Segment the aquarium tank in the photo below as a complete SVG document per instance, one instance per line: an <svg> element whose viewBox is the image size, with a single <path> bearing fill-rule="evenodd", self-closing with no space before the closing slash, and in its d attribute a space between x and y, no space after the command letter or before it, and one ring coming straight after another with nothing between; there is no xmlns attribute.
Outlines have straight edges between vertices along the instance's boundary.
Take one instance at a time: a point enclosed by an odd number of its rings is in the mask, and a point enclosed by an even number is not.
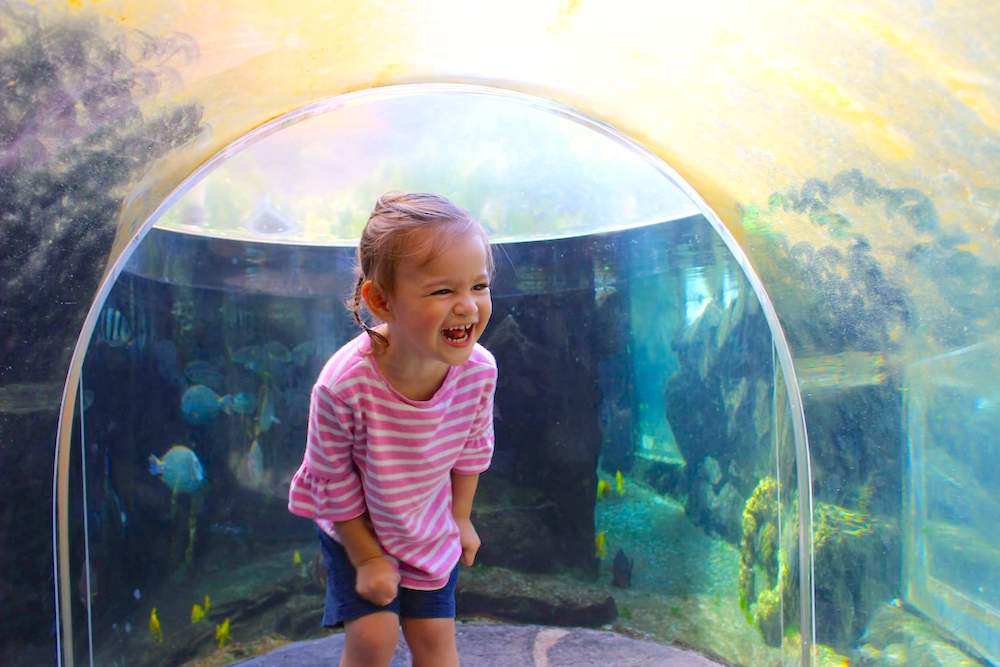
<svg viewBox="0 0 1000 667"><path fill-rule="evenodd" d="M465 206L489 228L497 268L493 318L482 340L501 367L495 408L496 453L481 482L473 517L484 543L476 566L463 571L457 596L461 616L514 622L614 628L688 646L737 664L796 663L801 651L801 570L809 555L800 551L800 484L794 421L800 408L778 360L788 350L769 324L759 287L721 229L659 160L611 129L555 104L490 89L458 86L410 86L347 96L309 106L252 133L202 167L169 199L114 281L108 280L81 374L71 477L73 555L71 566L79 658L102 664L182 664L238 644L247 655L326 632L319 627L324 577L312 527L286 510L288 484L303 455L310 388L327 357L359 331L343 303L354 283L355 243L375 199L385 189L440 192Z"/></svg>
<svg viewBox="0 0 1000 667"><path fill-rule="evenodd" d="M484 541L476 566L463 571L457 595L462 618L604 628L685 645L734 665L800 664L804 652L818 664L879 664L947 650L970 661L996 654L996 537L989 531L994 461L988 446L969 461L956 444L997 425L990 385L997 345L985 344L911 365L897 380L881 352L828 348L796 358L797 379L789 383L790 353L767 294L728 233L670 168L609 127L542 99L469 86L417 85L347 95L300 109L247 135L200 168L165 202L113 281L106 281L79 383L71 479L71 572L77 653L100 664L160 665L258 654L292 641L319 636L325 573L310 524L286 512L288 484L302 457L311 384L330 353L359 332L343 303L354 283L355 244L375 198L385 189L440 192L467 207L489 230L497 265L493 317L482 342L498 359L495 458L481 482L473 517ZM905 316L905 297L887 280L862 332L885 336ZM835 438L844 461L810 455L803 426L803 402L812 410L812 439ZM844 423L841 409L853 400L877 410L868 424ZM901 465L859 464L869 449L900 452ZM876 268L858 251L843 264L875 281ZM789 255L836 264L844 256L798 248ZM861 186L847 173L835 192ZM895 641L907 631L921 640Z"/></svg>

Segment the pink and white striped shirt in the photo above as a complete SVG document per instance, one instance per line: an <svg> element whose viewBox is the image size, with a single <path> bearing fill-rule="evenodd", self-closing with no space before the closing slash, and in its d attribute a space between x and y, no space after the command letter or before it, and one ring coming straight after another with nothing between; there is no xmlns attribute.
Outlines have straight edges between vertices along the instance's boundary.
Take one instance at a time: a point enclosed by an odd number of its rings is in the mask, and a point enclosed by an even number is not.
<svg viewBox="0 0 1000 667"><path fill-rule="evenodd" d="M461 366L451 366L439 390L427 401L413 401L401 395L386 381L371 355L371 340L364 332L338 350L325 365L312 391L305 459L289 485L289 512L316 520L319 527L336 540L333 524L367 514L382 549L398 561L401 586L422 591L443 588L461 554L459 531L452 514L451 472L476 475L488 469L494 448L493 401L498 371L492 354L476 343L469 360Z"/></svg>

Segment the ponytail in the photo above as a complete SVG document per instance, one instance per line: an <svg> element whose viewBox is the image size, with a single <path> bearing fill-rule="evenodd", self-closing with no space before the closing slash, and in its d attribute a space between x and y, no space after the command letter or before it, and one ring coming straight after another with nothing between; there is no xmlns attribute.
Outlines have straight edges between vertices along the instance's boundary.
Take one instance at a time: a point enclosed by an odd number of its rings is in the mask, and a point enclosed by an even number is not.
<svg viewBox="0 0 1000 667"><path fill-rule="evenodd" d="M355 321L371 338L373 343L388 346L388 341L385 336L376 331L367 324L361 316L361 308L362 296L361 291L364 281L364 276L359 274L352 297L348 301L346 305L351 312Z"/></svg>

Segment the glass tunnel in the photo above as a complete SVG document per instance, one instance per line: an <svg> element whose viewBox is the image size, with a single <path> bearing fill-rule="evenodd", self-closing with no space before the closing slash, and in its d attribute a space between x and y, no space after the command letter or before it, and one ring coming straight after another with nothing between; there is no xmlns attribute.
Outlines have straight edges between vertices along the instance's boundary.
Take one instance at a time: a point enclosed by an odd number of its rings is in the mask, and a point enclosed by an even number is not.
<svg viewBox="0 0 1000 667"><path fill-rule="evenodd" d="M211 640L211 623L190 621L194 604L240 618L252 641L315 629L320 554L309 523L286 512L288 483L301 461L310 388L323 362L358 331L342 303L354 281L355 240L382 183L390 182L407 191L435 191L463 201L489 226L498 264L490 329L483 340L504 369L497 393L495 427L500 446L478 492L474 519L487 539L477 567L463 574L459 598L464 614L569 626L610 624L717 653L730 660L760 665L800 651L800 588L799 517L794 419L801 403L790 399L777 357L786 344L772 337L763 306L725 238L657 160L607 128L539 99L470 86L394 86L317 104L263 127L206 164L167 202L114 281L108 281L80 379L79 470L71 463L70 481L80 476L81 524L71 529L71 540L84 542L83 559L69 567L77 589L90 591L86 640L96 663L175 664ZM125 628L145 628L154 607L165 640ZM649 622L664 610L675 620L665 627ZM147 470L154 455L165 468L158 478ZM766 636L755 630L746 615L756 615Z"/></svg>
<svg viewBox="0 0 1000 667"><path fill-rule="evenodd" d="M203 6L125 2L11 3L0 10L0 68L7 82L0 111L4 334L0 362L0 540L0 663L222 666L331 633L319 627L326 579L312 527L286 510L288 484L302 458L310 387L328 355L359 332L343 304L353 283L356 241L376 197L386 190L438 192L464 206L488 227L496 267L491 323L481 341L499 362L493 464L481 480L472 517L484 542L475 566L461 570L457 599L462 622L592 628L689 649L730 665L1000 665L1000 445L1000 216L996 164L1000 123L1000 10L971 3L722 3L717 11L602 2L515 2L504 8L456 2L308 2L281 10L264 1Z"/></svg>

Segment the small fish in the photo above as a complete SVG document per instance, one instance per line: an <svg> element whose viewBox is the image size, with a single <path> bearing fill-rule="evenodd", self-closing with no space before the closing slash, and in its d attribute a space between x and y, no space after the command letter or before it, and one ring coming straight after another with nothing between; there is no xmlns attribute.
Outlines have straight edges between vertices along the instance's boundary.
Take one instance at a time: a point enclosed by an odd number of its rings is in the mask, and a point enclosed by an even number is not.
<svg viewBox="0 0 1000 667"><path fill-rule="evenodd" d="M624 481L623 476L620 470L617 470L615 476L615 485L616 493L621 497L624 493Z"/></svg>
<svg viewBox="0 0 1000 667"><path fill-rule="evenodd" d="M264 370L265 362L265 355L260 346L253 345L245 347L238 350L232 354L232 361L249 370L255 372L260 372Z"/></svg>
<svg viewBox="0 0 1000 667"><path fill-rule="evenodd" d="M155 642L160 643L164 642L164 637L161 625L157 613L157 609L153 606L149 620L149 630Z"/></svg>
<svg viewBox="0 0 1000 667"><path fill-rule="evenodd" d="M204 603L203 607L206 614L210 611L211 607L211 599L210 597L207 593L204 597Z"/></svg>
<svg viewBox="0 0 1000 667"><path fill-rule="evenodd" d="M184 420L193 425L205 425L215 419L223 405L224 399L208 386L198 384L190 387L184 392L181 398L181 409Z"/></svg>
<svg viewBox="0 0 1000 667"><path fill-rule="evenodd" d="M293 555L293 565L298 566L302 565L302 558L301 554L299 550L294 550Z"/></svg>
<svg viewBox="0 0 1000 667"><path fill-rule="evenodd" d="M602 559L607 557L607 540L606 531L599 531L595 537L595 557Z"/></svg>
<svg viewBox="0 0 1000 667"><path fill-rule="evenodd" d="M98 340L114 348L131 346L133 339L132 329L128 321L120 310L112 306L105 306L100 313L97 326Z"/></svg>
<svg viewBox="0 0 1000 667"><path fill-rule="evenodd" d="M195 624L201 621L205 618L205 611L201 605L197 603L192 606L191 615L191 623Z"/></svg>
<svg viewBox="0 0 1000 667"><path fill-rule="evenodd" d="M606 480L600 479L597 484L596 494L598 499L603 499L606 495L610 489L610 485Z"/></svg>
<svg viewBox="0 0 1000 667"><path fill-rule="evenodd" d="M201 486L205 479L202 465L196 453L185 445L174 445L163 455L162 459L151 454L149 458L149 469L150 473L161 478L164 483L175 493L193 493Z"/></svg>
<svg viewBox="0 0 1000 667"><path fill-rule="evenodd" d="M230 621L227 616L222 623L216 625L215 638L217 644L219 648L223 648L230 640Z"/></svg>
<svg viewBox="0 0 1000 667"><path fill-rule="evenodd" d="M246 392L241 392L231 395L227 395L223 397L220 404L223 411L227 414L234 414L244 416L253 414L257 407L255 398Z"/></svg>
<svg viewBox="0 0 1000 667"><path fill-rule="evenodd" d="M258 412L257 423L257 430L258 434L268 431L274 423L280 423L280 420L276 417L273 399L271 397L271 393L265 385L261 391L260 407Z"/></svg>

